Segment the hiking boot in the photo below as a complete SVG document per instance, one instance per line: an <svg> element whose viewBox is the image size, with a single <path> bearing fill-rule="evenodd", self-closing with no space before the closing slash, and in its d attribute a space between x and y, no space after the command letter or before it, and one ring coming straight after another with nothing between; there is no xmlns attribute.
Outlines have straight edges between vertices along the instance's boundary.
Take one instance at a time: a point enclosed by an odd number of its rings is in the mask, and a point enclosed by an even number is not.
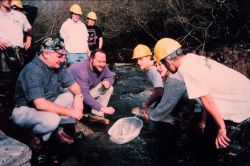
<svg viewBox="0 0 250 166"><path fill-rule="evenodd" d="M61 127L60 130L59 128L55 136L55 139L61 142L61 143L70 144L74 143L74 139L70 136L65 133Z"/></svg>
<svg viewBox="0 0 250 166"><path fill-rule="evenodd" d="M30 139L28 143L28 146L33 150L41 150L43 146L43 142L42 139L34 134L32 134Z"/></svg>
<svg viewBox="0 0 250 166"><path fill-rule="evenodd" d="M95 133L94 132L94 131L85 125L83 124L79 121L78 120L75 126L75 129L76 133L83 133L84 136L89 136Z"/></svg>

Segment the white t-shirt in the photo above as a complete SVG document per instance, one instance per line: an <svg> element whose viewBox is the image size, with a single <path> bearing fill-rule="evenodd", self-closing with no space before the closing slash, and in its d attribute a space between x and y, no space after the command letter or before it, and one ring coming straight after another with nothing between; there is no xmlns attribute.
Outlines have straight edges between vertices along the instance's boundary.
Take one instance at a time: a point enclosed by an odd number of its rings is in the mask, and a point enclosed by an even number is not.
<svg viewBox="0 0 250 166"><path fill-rule="evenodd" d="M75 23L72 19L67 19L62 25L60 30L60 34L61 36L64 40L65 45L65 49L70 53L87 53L88 47L88 32L85 24L79 20L79 21Z"/></svg>
<svg viewBox="0 0 250 166"><path fill-rule="evenodd" d="M179 72L180 72L184 80L187 89L188 97L192 99L198 98L205 95L210 94L213 98L220 112L225 120L231 120L236 122L240 122L250 117L250 80L246 77L240 73L213 60L207 58L203 56L199 56L194 54L187 54L183 59L179 68Z"/></svg>
<svg viewBox="0 0 250 166"><path fill-rule="evenodd" d="M11 11L7 13L4 13L0 11L0 40L6 42L11 46L19 46L23 48L24 43L23 40L23 31L27 32L28 29L31 29L31 26L26 17L23 13L11 9Z"/></svg>

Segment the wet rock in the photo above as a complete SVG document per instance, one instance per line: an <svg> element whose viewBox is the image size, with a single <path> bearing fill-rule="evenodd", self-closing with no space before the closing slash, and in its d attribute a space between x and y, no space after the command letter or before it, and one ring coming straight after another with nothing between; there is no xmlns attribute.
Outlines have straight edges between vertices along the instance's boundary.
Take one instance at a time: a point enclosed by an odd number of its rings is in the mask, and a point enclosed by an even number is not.
<svg viewBox="0 0 250 166"><path fill-rule="evenodd" d="M94 134L94 131L85 125L78 121L77 122L75 128L76 133L81 133L85 136L89 136Z"/></svg>
<svg viewBox="0 0 250 166"><path fill-rule="evenodd" d="M29 147L20 142L5 135L0 135L0 165L2 166L2 165L21 166L26 166L30 165L31 155L31 151Z"/></svg>

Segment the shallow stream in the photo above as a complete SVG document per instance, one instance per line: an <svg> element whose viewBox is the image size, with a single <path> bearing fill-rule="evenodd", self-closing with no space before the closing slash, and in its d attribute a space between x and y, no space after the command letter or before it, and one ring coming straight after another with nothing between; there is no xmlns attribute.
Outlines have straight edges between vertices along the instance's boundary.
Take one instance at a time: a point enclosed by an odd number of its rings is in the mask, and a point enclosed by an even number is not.
<svg viewBox="0 0 250 166"><path fill-rule="evenodd" d="M120 118L134 116L131 112L131 108L138 106L149 96L151 87L147 79L145 72L140 71L134 67L128 66L124 66L122 67L116 67L112 70L116 73L117 81L114 86L114 93L110 101L109 105L114 107L116 110L115 114L111 116L107 116L111 123L109 125L105 125L93 123L83 123L95 131L95 136L87 138L79 141L74 149L75 152L69 156L63 161L63 165L113 165L142 165L146 166L157 165L176 165L179 161L180 156L177 156L175 151L179 151L179 155L184 156L186 151L179 149L179 145L177 145L177 141L178 129L175 127L167 123L157 123L143 121L144 125L139 136L128 143L120 145L114 143L109 140L108 129Z"/></svg>

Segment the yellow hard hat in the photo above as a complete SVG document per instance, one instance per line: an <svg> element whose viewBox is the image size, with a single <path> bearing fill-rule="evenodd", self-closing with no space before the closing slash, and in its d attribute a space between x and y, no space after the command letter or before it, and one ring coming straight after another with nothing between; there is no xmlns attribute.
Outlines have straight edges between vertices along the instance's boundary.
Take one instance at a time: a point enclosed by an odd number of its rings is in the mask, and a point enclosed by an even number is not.
<svg viewBox="0 0 250 166"><path fill-rule="evenodd" d="M164 38L160 40L156 43L154 50L154 55L157 61L159 61L166 57L170 55L174 52L178 50L178 49L182 47L181 46L179 42L173 39L169 38Z"/></svg>
<svg viewBox="0 0 250 166"><path fill-rule="evenodd" d="M87 18L91 19L92 20L97 20L97 16L95 12L89 12L87 16Z"/></svg>
<svg viewBox="0 0 250 166"><path fill-rule="evenodd" d="M133 55L132 59L135 59L147 56L151 56L152 54L152 53L149 47L145 45L140 44L138 45L134 48Z"/></svg>
<svg viewBox="0 0 250 166"><path fill-rule="evenodd" d="M80 6L77 4L73 4L70 8L70 10L69 11L76 14L82 15L82 11Z"/></svg>
<svg viewBox="0 0 250 166"><path fill-rule="evenodd" d="M12 0L11 2L11 6L17 6L19 8L23 8L23 5L21 0Z"/></svg>

